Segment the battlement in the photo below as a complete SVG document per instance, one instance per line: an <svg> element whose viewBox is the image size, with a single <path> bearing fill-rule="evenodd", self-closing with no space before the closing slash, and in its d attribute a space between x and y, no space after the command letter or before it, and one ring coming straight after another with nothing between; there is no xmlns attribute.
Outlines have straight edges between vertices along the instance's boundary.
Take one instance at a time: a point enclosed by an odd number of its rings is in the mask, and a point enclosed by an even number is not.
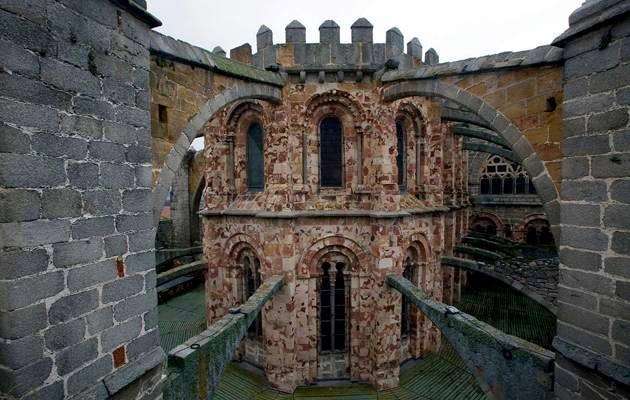
<svg viewBox="0 0 630 400"><path fill-rule="evenodd" d="M432 48L423 53L423 47L419 39L415 37L405 44L403 34L396 26L386 31L386 43L373 43L373 25L365 18L360 18L351 25L351 43L340 43L340 27L334 20L326 20L319 27L319 43L306 43L306 27L295 19L285 27L285 43L274 43L272 30L262 24L257 33L256 54L247 54L252 48L247 43L230 51L230 58L236 57L241 61L248 61L261 68L278 68L290 74L298 74L305 80L308 73L336 72L339 78L343 79L344 72L349 72L358 80L366 73L374 72L383 68L404 70L423 65L434 65L439 63L438 53Z"/></svg>

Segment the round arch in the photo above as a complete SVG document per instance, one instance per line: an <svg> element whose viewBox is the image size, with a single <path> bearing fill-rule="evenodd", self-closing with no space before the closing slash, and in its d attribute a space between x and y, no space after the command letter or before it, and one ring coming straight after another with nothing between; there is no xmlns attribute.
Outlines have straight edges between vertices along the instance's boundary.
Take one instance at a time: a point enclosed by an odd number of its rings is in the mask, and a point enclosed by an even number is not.
<svg viewBox="0 0 630 400"><path fill-rule="evenodd" d="M472 216L470 226L471 231L478 220L488 220L492 222L495 226L497 235L498 235L504 231L504 224L500 217L490 213L485 212L481 212Z"/></svg>
<svg viewBox="0 0 630 400"><path fill-rule="evenodd" d="M282 96L281 89L277 87L255 83L240 83L213 97L204 104L196 115L192 117L179 136L168 155L158 177L156 186L153 190L153 225L158 226L160 212L178 169L192 141L196 138L203 127L217 112L230 103L245 99L257 99L277 103L281 101Z"/></svg>
<svg viewBox="0 0 630 400"><path fill-rule="evenodd" d="M383 97L385 101L393 101L402 98L416 96L437 97L449 100L469 110L484 123L485 127L490 128L504 138L518 160L529 174L539 195L543 201L545 210L554 231L559 233L559 194L546 167L522 132L505 116L480 98L456 86L435 80L406 80L391 83L383 91Z"/></svg>
<svg viewBox="0 0 630 400"><path fill-rule="evenodd" d="M257 254L260 259L262 264L265 264L263 256L263 249L260 243L254 238L246 234L242 233L236 233L228 238L225 242L224 249L224 253L229 259L233 259L246 247L250 247Z"/></svg>
<svg viewBox="0 0 630 400"><path fill-rule="evenodd" d="M360 245L351 239L338 235L332 235L320 239L313 243L303 254L298 264L297 271L298 277L310 277L318 275L317 266L318 262L326 253L335 252L342 254L351 261L352 271L361 274L368 274L370 270L370 256Z"/></svg>

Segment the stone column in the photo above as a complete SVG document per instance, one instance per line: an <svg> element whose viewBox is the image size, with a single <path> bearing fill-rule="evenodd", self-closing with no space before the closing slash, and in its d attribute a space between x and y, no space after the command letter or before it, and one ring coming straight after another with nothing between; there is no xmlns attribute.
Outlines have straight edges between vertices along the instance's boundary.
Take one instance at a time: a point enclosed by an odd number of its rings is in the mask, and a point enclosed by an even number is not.
<svg viewBox="0 0 630 400"><path fill-rule="evenodd" d="M630 142L628 138L630 102L630 1L588 1L569 17L570 28L554 41L554 45L564 47L564 127L561 200L560 266L558 332L553 344L557 352L555 387L558 399L617 398L630 398L630 268Z"/></svg>
<svg viewBox="0 0 630 400"><path fill-rule="evenodd" d="M161 397L163 352L159 345L153 225L151 191L151 143L149 109L149 29L161 24L136 2L110 1L74 2L51 0L30 2L0 2L0 66L2 82L0 92L0 266L0 393L18 398L59 399L116 398L151 399Z"/></svg>

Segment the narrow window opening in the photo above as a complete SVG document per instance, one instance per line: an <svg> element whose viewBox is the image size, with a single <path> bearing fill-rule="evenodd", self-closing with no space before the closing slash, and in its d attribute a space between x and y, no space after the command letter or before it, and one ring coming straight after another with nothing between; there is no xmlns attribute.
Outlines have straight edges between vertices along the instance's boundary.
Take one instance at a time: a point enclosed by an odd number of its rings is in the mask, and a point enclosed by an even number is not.
<svg viewBox="0 0 630 400"><path fill-rule="evenodd" d="M319 311L320 323L320 352L344 352L346 348L347 320L347 299L346 290L347 284L344 272L345 265L342 263L337 263L334 268L327 262L321 266L323 272L320 281Z"/></svg>
<svg viewBox="0 0 630 400"><path fill-rule="evenodd" d="M401 337L405 337L409 335L411 331L410 310L410 305L408 300L403 294L402 298L401 317ZM403 272L403 277L408 280L412 282L414 278L413 269L413 265L409 259L405 259L405 266Z"/></svg>
<svg viewBox="0 0 630 400"><path fill-rule="evenodd" d="M335 117L328 117L323 119L320 125L320 183L322 187L342 187L342 181L343 165L342 156L342 125L340 120Z"/></svg>
<svg viewBox="0 0 630 400"><path fill-rule="evenodd" d="M396 121L396 134L397 142L396 140L397 150L396 161L398 173L398 184L401 191L405 191L405 187L406 153L406 133L402 121Z"/></svg>
<svg viewBox="0 0 630 400"><path fill-rule="evenodd" d="M259 123L255 122L249 126L247 133L247 146L246 150L247 156L247 186L249 191L260 191L264 190L264 157L263 134L262 126Z"/></svg>
<svg viewBox="0 0 630 400"><path fill-rule="evenodd" d="M168 116L167 107L164 105L160 105L162 104L158 105L158 114L159 122L163 124L167 124L168 122Z"/></svg>
<svg viewBox="0 0 630 400"><path fill-rule="evenodd" d="M258 258L247 255L245 256L243 261L244 277L244 297L243 302L247 301L256 291L261 286L260 263ZM262 319L259 315L254 322L248 327L248 337L253 338L262 338Z"/></svg>

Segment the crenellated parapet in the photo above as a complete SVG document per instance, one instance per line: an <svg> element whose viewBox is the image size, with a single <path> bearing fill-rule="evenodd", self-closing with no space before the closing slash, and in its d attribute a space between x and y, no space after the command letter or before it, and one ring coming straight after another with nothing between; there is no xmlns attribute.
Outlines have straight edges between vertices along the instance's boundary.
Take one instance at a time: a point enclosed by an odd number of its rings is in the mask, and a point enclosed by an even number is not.
<svg viewBox="0 0 630 400"><path fill-rule="evenodd" d="M429 49L423 57L423 47L417 37L405 44L403 33L396 26L386 31L386 43L373 43L373 25L365 18L360 18L351 25L351 43L341 43L340 27L334 20L326 20L319 27L319 43L307 43L306 38L307 27L295 19L285 27L285 43L274 43L272 30L263 24L259 29L256 36L256 53L251 54L251 63L260 68L280 70L295 78L299 82L313 81L318 83L349 81L359 82L370 77L372 73L382 70L406 70L426 64L433 65L439 63L439 57L435 49ZM239 61L246 61L250 58L247 53L248 43L230 51L230 58L238 57Z"/></svg>

